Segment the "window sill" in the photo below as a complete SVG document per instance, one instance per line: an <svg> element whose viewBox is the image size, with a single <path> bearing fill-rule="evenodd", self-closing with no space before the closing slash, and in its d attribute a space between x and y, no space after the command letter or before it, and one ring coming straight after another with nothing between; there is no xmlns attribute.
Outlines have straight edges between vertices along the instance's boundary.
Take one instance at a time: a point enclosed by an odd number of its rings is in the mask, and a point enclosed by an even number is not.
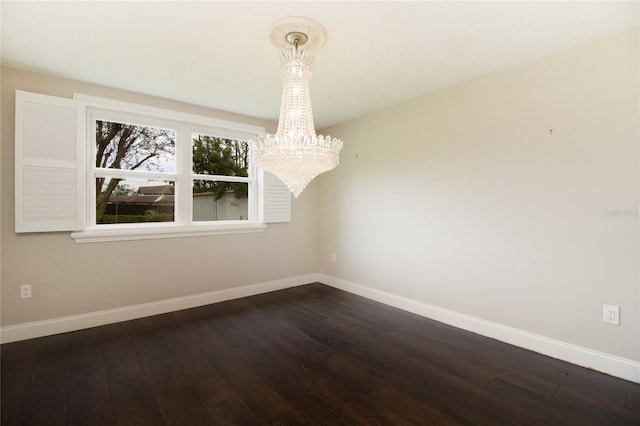
<svg viewBox="0 0 640 426"><path fill-rule="evenodd" d="M71 237L77 243L85 243L138 240L192 237L230 234L251 233L263 232L267 228L267 224L251 222L253 223L230 223L210 225L202 225L196 224L189 226L174 226L138 227L134 228L128 227L104 229L93 229L71 233Z"/></svg>

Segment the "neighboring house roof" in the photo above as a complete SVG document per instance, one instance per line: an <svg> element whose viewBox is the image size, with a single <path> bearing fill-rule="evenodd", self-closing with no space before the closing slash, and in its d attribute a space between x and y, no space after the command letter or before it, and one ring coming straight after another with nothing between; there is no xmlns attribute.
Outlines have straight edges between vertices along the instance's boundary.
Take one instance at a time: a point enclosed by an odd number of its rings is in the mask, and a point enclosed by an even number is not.
<svg viewBox="0 0 640 426"><path fill-rule="evenodd" d="M159 185L157 186L141 186L138 190L138 194L145 195L161 195L163 194L172 195L176 192L174 186L170 185Z"/></svg>
<svg viewBox="0 0 640 426"><path fill-rule="evenodd" d="M109 198L109 203L127 204L138 205L155 205L159 204L164 205L174 205L174 195L163 195L159 194L149 195L124 195L112 194Z"/></svg>

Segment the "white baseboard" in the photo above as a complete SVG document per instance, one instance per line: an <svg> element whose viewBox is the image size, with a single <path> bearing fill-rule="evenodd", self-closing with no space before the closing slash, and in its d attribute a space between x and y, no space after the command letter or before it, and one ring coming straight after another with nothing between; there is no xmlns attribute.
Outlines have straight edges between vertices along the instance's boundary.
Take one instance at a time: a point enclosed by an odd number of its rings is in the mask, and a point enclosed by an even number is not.
<svg viewBox="0 0 640 426"><path fill-rule="evenodd" d="M503 325L403 297L344 280L322 274L316 274L316 280L330 286L444 323L526 349L561 360L598 371L633 382L640 383L640 362L635 361L600 352Z"/></svg>
<svg viewBox="0 0 640 426"><path fill-rule="evenodd" d="M146 303L53 319L0 327L0 343L6 343L78 330L124 321L225 301L268 292L297 286L317 281L317 274L311 274L232 288Z"/></svg>

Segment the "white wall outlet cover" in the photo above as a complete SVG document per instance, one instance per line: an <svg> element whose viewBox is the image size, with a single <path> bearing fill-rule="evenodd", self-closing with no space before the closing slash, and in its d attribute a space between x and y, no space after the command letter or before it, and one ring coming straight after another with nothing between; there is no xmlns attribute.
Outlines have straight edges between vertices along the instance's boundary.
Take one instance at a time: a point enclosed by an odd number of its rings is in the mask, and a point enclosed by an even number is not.
<svg viewBox="0 0 640 426"><path fill-rule="evenodd" d="M603 322L616 325L619 325L619 306L609 305L604 304L603 307Z"/></svg>
<svg viewBox="0 0 640 426"><path fill-rule="evenodd" d="M32 297L32 290L31 285L21 285L20 288L20 297L21 299L30 298Z"/></svg>

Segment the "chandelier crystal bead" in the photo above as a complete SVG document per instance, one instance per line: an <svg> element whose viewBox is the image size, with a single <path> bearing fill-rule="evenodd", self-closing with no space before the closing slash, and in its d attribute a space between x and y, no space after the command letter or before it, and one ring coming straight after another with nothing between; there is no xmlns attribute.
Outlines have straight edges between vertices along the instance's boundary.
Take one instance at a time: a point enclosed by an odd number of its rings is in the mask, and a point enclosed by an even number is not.
<svg viewBox="0 0 640 426"><path fill-rule="evenodd" d="M278 47L283 45L274 34L286 32L283 37L289 45L281 49L283 89L277 134L257 137L249 141L252 158L257 167L272 173L282 180L293 194L297 198L311 180L320 174L336 167L339 162L339 153L343 145L341 140L328 136L316 135L311 105L310 92L311 67L313 60L313 53L300 45L315 41L315 45L321 45L324 41L324 29L313 21L302 18L287 18L287 22L282 24L271 33L272 40ZM296 31L310 26L319 26L309 29L308 33L323 35L320 40L312 40L304 31ZM299 24L295 19L301 20Z"/></svg>

